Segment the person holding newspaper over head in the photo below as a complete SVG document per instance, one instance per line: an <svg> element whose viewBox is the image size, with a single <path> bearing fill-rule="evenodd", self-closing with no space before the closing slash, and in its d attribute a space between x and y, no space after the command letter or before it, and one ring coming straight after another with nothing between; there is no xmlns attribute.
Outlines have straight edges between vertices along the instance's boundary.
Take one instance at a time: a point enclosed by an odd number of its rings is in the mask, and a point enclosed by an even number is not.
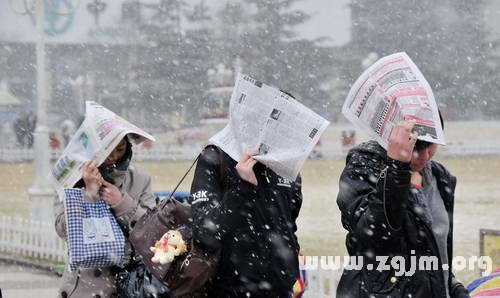
<svg viewBox="0 0 500 298"><path fill-rule="evenodd" d="M363 143L350 150L346 159L346 165L341 175L337 200L342 216L342 224L347 231L346 244L348 252L351 257L350 264L345 268L337 289L337 297L469 297L467 290L455 277L451 269L453 253L453 210L456 179L444 166L432 159L444 139L442 134L443 122L430 88L418 69L405 53L398 53L381 59L366 71L353 86L344 106L343 113L356 125L370 134L376 140ZM383 114L372 114L385 104L393 105Z"/></svg>
<svg viewBox="0 0 500 298"><path fill-rule="evenodd" d="M295 233L297 229L296 221L302 204L301 179L298 170L328 123L286 94L244 75L238 74L230 105L230 120L226 128L210 139L211 145L207 146L199 156L191 188L193 217L193 239L206 251L221 251L221 258L216 276L212 281L209 297L291 297L293 285L299 276L299 244ZM319 123L314 134L308 129L303 139L297 134L296 142L305 141L301 146L308 147L302 155L296 155L294 150L301 151L301 147L293 147L287 152L286 147L292 146L277 134L280 129L287 129L296 119L292 117L292 109L309 116L309 123L304 123L302 128ZM282 103L280 98L284 98L288 106ZM286 160L282 157L294 157Z"/></svg>
<svg viewBox="0 0 500 298"><path fill-rule="evenodd" d="M138 135L134 133L125 134L130 124L121 118L117 121L114 114L106 109L107 114L94 123L107 123L106 129L98 128L99 137L104 137L106 132L111 139L116 130L118 138L118 143L101 164L93 158L83 163L81 176L76 176L81 178L74 184L69 181L69 187L84 189L84 196L86 201L94 201L100 197L108 205L125 236L125 263L129 260L131 252L130 244L126 236L138 219L145 213L147 208L152 208L156 205L151 186L151 177L142 170L130 164L132 156L132 148L131 139L137 139ZM118 297L115 284L115 277L112 267L106 267L69 271L67 265L62 278L62 283L59 293L60 297ZM68 242L67 220L65 207L62 201L56 203L55 225L57 234ZM73 146L85 135L89 135L88 131L82 132L81 127L75 137L77 141L71 140L69 147ZM93 103L91 113L100 111L105 108ZM84 141L86 148L90 148L91 143L88 139ZM95 152L91 152L90 156L95 156ZM89 105L86 112L89 114Z"/></svg>
<svg viewBox="0 0 500 298"><path fill-rule="evenodd" d="M285 180L268 168L254 159L256 152L247 151L237 163L230 156L217 147L209 146L204 149L199 158L195 172L191 189L193 196L194 239L205 249L211 251L221 250L222 254L216 278L213 282L210 297L289 297L294 283L299 275L298 259L299 245L296 236L296 222L302 202L301 183L300 175L296 181Z"/></svg>

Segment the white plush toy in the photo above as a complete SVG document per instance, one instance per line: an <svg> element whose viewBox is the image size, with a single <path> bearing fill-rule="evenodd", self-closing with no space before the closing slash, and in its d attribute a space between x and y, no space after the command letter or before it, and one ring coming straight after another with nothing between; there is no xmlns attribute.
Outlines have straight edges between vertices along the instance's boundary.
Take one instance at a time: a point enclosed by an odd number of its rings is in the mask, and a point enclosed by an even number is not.
<svg viewBox="0 0 500 298"><path fill-rule="evenodd" d="M162 236L160 240L156 242L154 247L150 247L151 251L155 254L151 260L155 263L166 264L172 262L176 256L179 256L187 251L187 247L182 237L181 233L175 230L170 230Z"/></svg>

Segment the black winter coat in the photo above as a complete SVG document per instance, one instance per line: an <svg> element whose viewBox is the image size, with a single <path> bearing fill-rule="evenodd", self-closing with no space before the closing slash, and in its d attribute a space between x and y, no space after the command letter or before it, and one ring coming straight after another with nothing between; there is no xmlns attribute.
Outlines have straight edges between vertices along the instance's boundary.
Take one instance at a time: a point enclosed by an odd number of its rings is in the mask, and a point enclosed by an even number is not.
<svg viewBox="0 0 500 298"><path fill-rule="evenodd" d="M388 158L385 149L372 140L353 148L348 154L345 168L341 176L337 201L342 214L342 224L347 231L346 244L349 256L364 256L362 270L344 270L337 291L337 297L422 297L426 298L446 297L445 284L449 289L450 297L469 297L466 288L454 278L450 270L449 279L445 283L437 244L431 228L424 219L419 208L414 202L410 193L410 180L411 176L409 164ZM452 265L453 247L453 209L456 180L442 165L434 161L430 161L433 174L436 178L438 188L448 214L450 224L447 241L448 264ZM395 255L404 257L406 271L410 271L411 257L416 258L416 272L410 276L395 276L395 270L391 266L390 270L377 271L379 263L375 256L388 256L387 266ZM439 261L437 271L430 268L417 268L421 256L436 257Z"/></svg>
<svg viewBox="0 0 500 298"><path fill-rule="evenodd" d="M237 163L225 153L212 145L203 150L199 158L195 172L191 189L193 197L193 239L207 250L221 249L221 261L210 297L247 297L247 292L253 296L276 297L289 297L294 283L298 277L298 260L299 246L295 233L297 228L295 221L298 216L302 201L300 177L294 182L288 181L258 162L253 168L258 181L257 187L241 179L235 169Z"/></svg>

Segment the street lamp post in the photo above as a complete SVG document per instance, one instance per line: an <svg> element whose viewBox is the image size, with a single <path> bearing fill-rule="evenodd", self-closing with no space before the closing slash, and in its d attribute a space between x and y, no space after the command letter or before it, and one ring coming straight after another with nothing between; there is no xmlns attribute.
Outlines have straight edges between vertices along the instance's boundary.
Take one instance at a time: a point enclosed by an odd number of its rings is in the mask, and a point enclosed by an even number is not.
<svg viewBox="0 0 500 298"><path fill-rule="evenodd" d="M44 23L44 0L36 0L36 27L38 32L38 36L36 44L37 80L37 123L34 135L34 181L28 192L31 202L31 218L34 220L47 222L53 220L54 214L53 207L55 195L48 178L50 168L49 139L49 134L47 122L47 91L45 65Z"/></svg>

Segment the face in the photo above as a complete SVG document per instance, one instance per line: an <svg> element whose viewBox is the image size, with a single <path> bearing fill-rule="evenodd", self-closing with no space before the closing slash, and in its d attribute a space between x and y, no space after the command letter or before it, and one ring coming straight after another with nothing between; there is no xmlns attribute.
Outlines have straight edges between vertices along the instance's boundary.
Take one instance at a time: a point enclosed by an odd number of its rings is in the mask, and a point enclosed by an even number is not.
<svg viewBox="0 0 500 298"><path fill-rule="evenodd" d="M124 156L126 151L127 145L125 139L122 139L120 142L105 160L104 163L107 166L112 166L118 162L118 160Z"/></svg>
<svg viewBox="0 0 500 298"><path fill-rule="evenodd" d="M431 145L425 148L418 150L414 150L410 165L411 169L414 171L419 171L423 170L426 165L432 158L438 150L439 146L438 144L431 144Z"/></svg>
<svg viewBox="0 0 500 298"><path fill-rule="evenodd" d="M169 231L167 234L167 236L169 240L170 243L177 243L181 241L182 235L177 231Z"/></svg>

